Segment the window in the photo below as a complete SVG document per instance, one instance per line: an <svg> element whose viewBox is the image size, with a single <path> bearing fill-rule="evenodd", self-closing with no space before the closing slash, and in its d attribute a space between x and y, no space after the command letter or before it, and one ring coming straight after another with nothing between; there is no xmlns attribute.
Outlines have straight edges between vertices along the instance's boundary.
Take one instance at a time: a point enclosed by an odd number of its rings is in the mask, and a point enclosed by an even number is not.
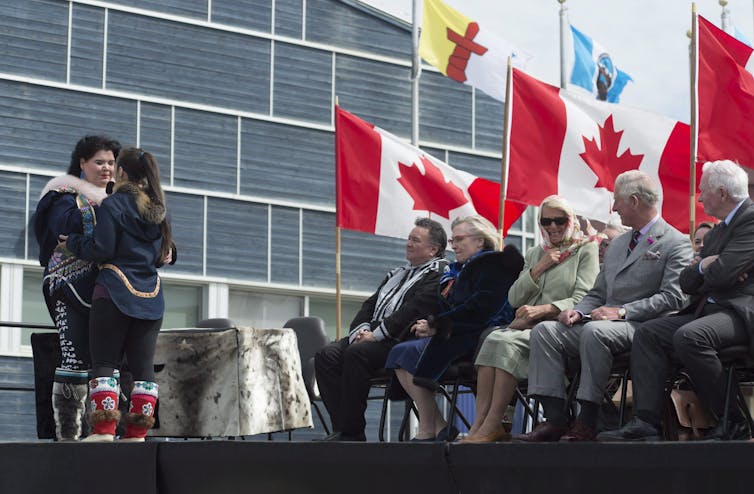
<svg viewBox="0 0 754 494"><path fill-rule="evenodd" d="M230 289L228 299L228 318L238 325L259 328L281 328L286 321L294 317L300 317L303 313L303 296L270 294Z"/></svg>
<svg viewBox="0 0 754 494"><path fill-rule="evenodd" d="M53 324L45 303L42 292L42 276L43 272L40 270L24 270L23 277L22 302L22 314L21 321L27 323L51 325ZM31 346L31 341L30 337L32 333L37 332L56 331L52 330L21 328L21 346Z"/></svg>
<svg viewBox="0 0 754 494"><path fill-rule="evenodd" d="M183 285L166 283L163 277L163 282L165 302L165 311L162 326L163 329L179 328L190 328L195 327L201 316L202 302L202 287L198 285Z"/></svg>
<svg viewBox="0 0 754 494"><path fill-rule="evenodd" d="M325 322L327 333L332 339L336 339L336 306L334 298L314 297L310 297L309 306L309 315L322 318ZM341 306L341 337L348 334L350 324L356 314L364 301L343 300Z"/></svg>

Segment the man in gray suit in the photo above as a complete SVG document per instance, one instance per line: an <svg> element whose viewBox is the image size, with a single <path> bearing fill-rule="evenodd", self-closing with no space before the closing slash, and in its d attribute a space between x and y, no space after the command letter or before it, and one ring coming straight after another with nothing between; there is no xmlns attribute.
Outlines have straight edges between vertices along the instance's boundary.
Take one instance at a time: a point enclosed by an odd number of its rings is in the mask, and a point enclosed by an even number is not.
<svg viewBox="0 0 754 494"><path fill-rule="evenodd" d="M605 255L605 261L592 289L574 309L561 312L557 320L539 323L532 330L528 391L542 403L547 422L542 422L530 433L517 436L517 440L531 442L558 441L593 441L596 437L597 414L610 373L614 355L629 351L634 332L641 322L681 309L687 299L680 289L678 277L681 271L693 259L689 239L660 218L657 205L661 198L661 189L656 181L642 171L630 170L616 177L613 210L620 215L622 223L633 229L614 239ZM577 397L581 405L579 415L573 426L569 428L565 386L566 360L575 358L580 360L581 374Z"/></svg>
<svg viewBox="0 0 754 494"><path fill-rule="evenodd" d="M680 280L682 290L696 298L680 315L646 322L636 333L631 356L635 417L621 429L600 434L599 440L659 440L665 381L671 368L671 357L678 358L689 375L701 402L719 419L723 415L726 378L717 352L727 347L754 343L751 333L754 328L754 205L748 196L748 178L746 172L730 161L705 163L701 180L699 200L708 214L722 221L707 234L701 254L681 273ZM733 410L727 424L719 420L717 426L705 438L718 440L749 439L750 433L747 421L739 410Z"/></svg>

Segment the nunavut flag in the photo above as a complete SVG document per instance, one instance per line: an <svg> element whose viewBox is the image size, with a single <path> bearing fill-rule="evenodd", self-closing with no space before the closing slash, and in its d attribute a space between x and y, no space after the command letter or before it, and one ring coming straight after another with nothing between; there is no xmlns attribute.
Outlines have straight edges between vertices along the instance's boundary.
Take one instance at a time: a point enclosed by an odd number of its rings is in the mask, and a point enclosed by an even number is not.
<svg viewBox="0 0 754 494"><path fill-rule="evenodd" d="M689 231L689 152L690 130L688 125L660 115L580 96L539 81L515 68L513 72L509 152L510 156L507 199L537 205L550 194L558 194L569 201L577 214L604 222L610 218L615 178L624 171L638 169L658 179L663 189L662 216L682 233ZM696 216L699 221L708 217L697 202ZM702 172L697 169L697 184Z"/></svg>
<svg viewBox="0 0 754 494"><path fill-rule="evenodd" d="M697 86L698 108L698 141L697 160L701 162L729 159L749 168L754 168L754 77L749 69L754 63L752 59L752 48L724 32L699 15L698 20L698 77Z"/></svg>
<svg viewBox="0 0 754 494"><path fill-rule="evenodd" d="M517 49L504 40L495 35L488 29L473 21L439 0L424 0L421 35L419 51L421 57L451 79L476 87L495 99L505 101L506 89L507 57L511 57L513 66L523 68L531 56Z"/></svg>
<svg viewBox="0 0 754 494"><path fill-rule="evenodd" d="M464 171L457 170L399 139L395 136L364 121L336 106L336 222L339 227L393 237L404 238L413 227L417 216L428 216L444 225L449 232L452 220L460 216L480 214L497 226L500 187L498 183L476 177ZM506 202L504 232L519 218L526 206Z"/></svg>

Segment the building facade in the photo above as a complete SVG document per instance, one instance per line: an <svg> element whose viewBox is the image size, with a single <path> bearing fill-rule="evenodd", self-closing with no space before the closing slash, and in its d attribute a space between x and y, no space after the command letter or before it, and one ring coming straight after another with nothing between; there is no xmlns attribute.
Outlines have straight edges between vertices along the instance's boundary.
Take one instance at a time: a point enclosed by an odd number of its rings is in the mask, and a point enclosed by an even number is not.
<svg viewBox="0 0 754 494"><path fill-rule="evenodd" d="M406 140L411 135L411 26L354 0L7 0L0 5L0 190L0 320L50 324L40 291L42 270L37 261L37 246L30 224L42 187L52 177L65 172L74 143L87 133L102 133L152 152L158 159L179 255L177 264L162 269L167 306L164 328L192 327L199 319L225 316L245 326L276 327L295 315L318 315L326 320L330 334L335 335L334 103ZM420 146L452 166L492 180L499 180L504 105L425 66L419 90ZM403 262L404 240L344 231L342 245L343 326L391 267ZM30 356L29 329L0 328L0 355L16 359ZM524 250L534 244L534 213L529 209L513 228L507 241Z"/></svg>

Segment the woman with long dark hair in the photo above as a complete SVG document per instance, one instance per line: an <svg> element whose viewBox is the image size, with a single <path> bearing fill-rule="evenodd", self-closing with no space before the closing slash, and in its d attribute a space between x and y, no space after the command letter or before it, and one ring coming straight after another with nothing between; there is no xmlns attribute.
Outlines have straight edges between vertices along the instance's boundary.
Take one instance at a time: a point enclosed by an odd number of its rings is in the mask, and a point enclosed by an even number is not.
<svg viewBox="0 0 754 494"><path fill-rule="evenodd" d="M118 404L119 392L114 373L125 355L134 380L124 439L128 441L143 441L154 422L153 415L159 388L154 381L153 358L164 311L164 300L157 268L167 261L175 262L171 232L166 216L165 198L160 183L157 162L151 154L135 147L121 151L116 163L116 182L112 194L102 202L97 225L90 238L76 233L60 239L74 255L100 263L100 270L94 289L90 322L90 346L92 362L89 385L90 399L89 420L94 432L86 441L113 441L120 415Z"/></svg>
<svg viewBox="0 0 754 494"><path fill-rule="evenodd" d="M95 263L75 256L56 248L60 234L78 233L90 236L96 223L98 206L106 196L106 186L113 178L115 161L121 149L119 142L105 136L89 135L80 139L72 152L67 173L53 178L44 186L34 217L34 228L39 247L39 263L44 267L43 282L43 294L50 316L58 330L61 353L61 365L55 370L52 392L52 403L57 439L63 441L76 441L82 433L82 421L87 393L88 372L91 362L89 352L89 319L92 293L98 270Z"/></svg>

